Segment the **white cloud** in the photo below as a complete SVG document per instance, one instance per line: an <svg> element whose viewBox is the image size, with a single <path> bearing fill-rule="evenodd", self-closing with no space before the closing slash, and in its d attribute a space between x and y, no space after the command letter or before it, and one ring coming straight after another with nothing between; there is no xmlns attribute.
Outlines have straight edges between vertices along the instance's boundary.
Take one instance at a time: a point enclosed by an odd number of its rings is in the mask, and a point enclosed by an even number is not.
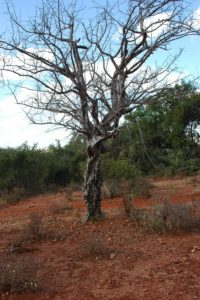
<svg viewBox="0 0 200 300"><path fill-rule="evenodd" d="M144 30L146 31L148 35L148 39L154 39L167 30L170 22L169 20L171 16L171 14L169 13L161 13L154 16L149 17L143 20L143 27L142 29L140 25L138 25L136 31L140 32ZM117 42L121 40L122 36L122 27L119 27L117 31L114 33L113 37L113 41L115 41ZM143 36L139 33L134 33L134 36L130 35L130 41L134 39L134 43L140 43Z"/></svg>
<svg viewBox="0 0 200 300"><path fill-rule="evenodd" d="M7 53L7 52L0 51L0 69L3 70L2 73L2 78L6 81L15 80L15 81L19 80L20 75L19 77L18 72L21 75L25 76L29 74L29 69L33 69L33 68L35 64L35 60L32 58L22 53L13 51L12 55ZM54 58L53 54L46 50L41 48L42 49L27 48L26 51L38 55L42 58L43 58L53 62ZM38 69L44 67L44 64L41 62L37 62L37 67ZM27 68L24 67L26 66Z"/></svg>
<svg viewBox="0 0 200 300"><path fill-rule="evenodd" d="M30 146L37 143L39 148L47 147L51 144L55 143L55 140L60 140L63 145L67 143L69 135L69 132L64 131L63 129L59 129L51 131L47 131L51 128L45 125L35 125L31 124L25 115L20 106L16 104L12 96L8 96L0 100L0 133L1 137L0 142L0 147L16 147L22 145L26 140Z"/></svg>
<svg viewBox="0 0 200 300"><path fill-rule="evenodd" d="M200 29L200 7L196 9L193 14L194 20L193 24L195 29Z"/></svg>
<svg viewBox="0 0 200 300"><path fill-rule="evenodd" d="M171 16L171 14L169 13L161 13L154 16L152 16L144 20L144 28L147 32L148 36L151 38L155 38L157 37L168 29L169 23L170 22L169 20Z"/></svg>

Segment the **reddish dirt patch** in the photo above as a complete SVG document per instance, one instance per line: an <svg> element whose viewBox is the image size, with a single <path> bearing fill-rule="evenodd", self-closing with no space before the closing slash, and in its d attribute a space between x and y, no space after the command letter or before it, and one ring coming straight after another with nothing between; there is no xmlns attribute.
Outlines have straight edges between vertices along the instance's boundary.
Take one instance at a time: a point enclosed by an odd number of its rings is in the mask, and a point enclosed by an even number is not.
<svg viewBox="0 0 200 300"><path fill-rule="evenodd" d="M57 194L45 195L36 197L10 205L0 210L0 255L6 252L10 243L15 239L19 237L24 226L28 222L30 213L35 212L42 215L45 227L56 232L64 239L52 239L40 241L28 244L36 251L17 254L19 256L29 257L39 262L39 267L37 275L38 281L41 287L37 293L26 293L8 296L2 294L1 299L18 300L66 299L75 300L105 299L130 300L176 299L185 300L200 299L200 236L198 232L187 234L166 235L150 234L139 232L126 217L123 212L122 198L108 199L102 202L103 207L107 215L107 219L101 222L82 225L80 219L86 211L81 192L74 193L70 202L65 191ZM168 180L153 180L154 188L150 191L151 197L147 199L136 199L136 204L140 207L148 207L155 203L159 203L165 200L171 200L175 202L189 202L200 201L200 177ZM88 244L98 239L102 242L98 245L106 251L88 255ZM58 207L64 208L58 213L55 212Z"/></svg>

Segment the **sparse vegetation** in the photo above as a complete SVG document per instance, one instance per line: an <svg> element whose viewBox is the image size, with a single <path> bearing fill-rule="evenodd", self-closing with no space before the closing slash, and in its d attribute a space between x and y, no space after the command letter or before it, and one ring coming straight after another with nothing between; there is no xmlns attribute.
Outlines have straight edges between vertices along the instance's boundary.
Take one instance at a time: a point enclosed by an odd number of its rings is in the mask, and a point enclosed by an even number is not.
<svg viewBox="0 0 200 300"><path fill-rule="evenodd" d="M188 204L176 204L166 201L162 204L158 205L145 209L139 208L135 206L131 196L123 197L123 202L125 214L138 226L138 228L146 231L165 232L191 231L200 230L200 217L195 213L194 209L194 205Z"/></svg>
<svg viewBox="0 0 200 300"><path fill-rule="evenodd" d="M122 193L122 191L120 187L120 181L118 180L113 180L115 179L109 180L109 179L105 181L102 186L102 198L104 199L109 198L113 198L121 195Z"/></svg>
<svg viewBox="0 0 200 300"><path fill-rule="evenodd" d="M76 208L74 209L73 210L73 215L75 219L78 223L82 222L81 208L80 210L80 208Z"/></svg>
<svg viewBox="0 0 200 300"><path fill-rule="evenodd" d="M151 196L150 190L155 187L150 183L149 178L145 178L140 176L134 176L133 179L126 180L114 179L107 179L104 183L102 187L102 197L105 198L112 198L120 196L129 195L130 193L134 196L138 196L146 198L152 197Z"/></svg>
<svg viewBox="0 0 200 300"><path fill-rule="evenodd" d="M29 220L28 224L24 227L22 235L24 236L24 240L33 240L31 241L40 240L45 238L48 236L48 232L45 229L42 222L42 216L36 213L31 213L29 216Z"/></svg>
<svg viewBox="0 0 200 300"><path fill-rule="evenodd" d="M20 258L15 255L3 255L0 259L0 292L6 295L26 291L36 291L39 285L37 276L38 266L36 262L31 258L26 257Z"/></svg>
<svg viewBox="0 0 200 300"><path fill-rule="evenodd" d="M54 202L52 205L51 203L50 210L53 214L61 214L65 213L69 210L72 210L73 209L72 205L68 203L64 203L63 201L56 201L58 202Z"/></svg>
<svg viewBox="0 0 200 300"><path fill-rule="evenodd" d="M18 239L14 240L8 245L7 254L20 254L28 252L34 252L36 249L32 247L31 248L26 246L26 242L25 240L21 238L22 239Z"/></svg>
<svg viewBox="0 0 200 300"><path fill-rule="evenodd" d="M169 232L186 231L190 231L199 230L200 228L200 217L196 215L191 204L174 204L168 201L165 201L163 205L156 207L152 208L151 210L150 221L152 229L156 231L165 231Z"/></svg>
<svg viewBox="0 0 200 300"><path fill-rule="evenodd" d="M110 252L101 238L95 234L90 234L84 239L84 243L81 244L81 251L85 256L90 257L99 257L104 258L109 256Z"/></svg>
<svg viewBox="0 0 200 300"><path fill-rule="evenodd" d="M29 221L26 225L25 223L23 230L22 228L21 234L19 238L11 242L9 246L8 251L10 253L21 253L29 251L34 251L35 249L27 247L26 245L33 242L37 242L47 240L51 240L58 241L63 240L67 237L66 236L65 234L61 234L50 230L46 227L45 227L40 214L36 213L31 213L29 216Z"/></svg>
<svg viewBox="0 0 200 300"><path fill-rule="evenodd" d="M104 200L105 207L108 217L105 222L91 222L83 226L79 222L84 211L80 202L80 192L73 194L73 200L69 201L67 198L66 189L62 189L58 194L40 196L38 201L35 197L27 201L8 207L0 212L3 221L0 228L3 232L2 238L0 242L0 251L3 261L0 265L0 298L5 299L10 298L51 298L55 295L67 297L77 295L77 281L80 285L81 297L83 292L84 298L93 299L93 295L88 295L88 286L92 289L98 281L100 290L106 296L109 290L112 299L113 287L119 287L119 293L128 288L128 292L124 297L132 296L134 290L130 287L135 284L140 287L144 285L152 292L153 298L159 284L162 291L164 283L166 287L170 279L178 281L183 278L185 288L194 296L195 292L186 274L186 270L192 276L194 272L199 273L197 261L199 257L200 244L198 236L200 227L199 216L199 203L198 198L193 196L194 181L189 178L169 180L153 180L149 182L154 184L154 190L149 187L152 197L144 200L129 193L133 188L133 182L126 181L121 189L124 203L123 207L126 217L122 213L121 198ZM162 203L163 199L174 198L178 193L183 194L183 190L191 192L188 195L190 202L186 204L174 204L167 201ZM145 281L138 281L138 271L141 267L153 277L153 288ZM52 211L51 204L58 201L58 209L67 203L74 208L67 211L65 215ZM121 280L128 273L131 286L125 280L121 286ZM177 273L173 277L174 266L181 276L177 278ZM26 213L30 209L36 212L27 217ZM151 207L152 202L158 196L156 206ZM10 267L6 267L3 263L9 260ZM162 271L162 283L157 279ZM18 214L23 222L18 224ZM39 259L40 266L34 262ZM31 294L39 289L38 294ZM20 295L9 296L20 292ZM171 291L171 284L167 289ZM13 207L16 211L13 216ZM6 273L1 271L6 268ZM11 270L16 270L13 275ZM173 195L170 193L173 187ZM1 226L4 222L6 227ZM13 257L14 262L10 263ZM67 282L67 292L65 289Z"/></svg>
<svg viewBox="0 0 200 300"><path fill-rule="evenodd" d="M131 191L133 196L135 197L136 196L147 198L150 198L151 196L151 192L149 191L155 187L150 183L150 182L148 178L145 178L141 176L135 176L133 180L132 185Z"/></svg>

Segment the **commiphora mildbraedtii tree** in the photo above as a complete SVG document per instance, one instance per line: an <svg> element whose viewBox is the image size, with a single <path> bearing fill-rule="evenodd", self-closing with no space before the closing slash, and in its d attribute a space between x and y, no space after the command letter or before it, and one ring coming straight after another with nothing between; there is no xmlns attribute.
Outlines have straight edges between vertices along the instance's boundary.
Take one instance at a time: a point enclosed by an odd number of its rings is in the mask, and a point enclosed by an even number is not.
<svg viewBox="0 0 200 300"><path fill-rule="evenodd" d="M49 0L42 3L41 8L37 9L34 18L24 21L17 17L15 10L8 1L7 5L11 30L0 36L1 71L3 83L9 86L15 96L17 103L23 106L26 114L33 124L49 124L62 127L84 135L87 142L87 163L84 180L84 196L87 206L87 214L85 220L104 217L101 207L101 191L102 181L100 161L106 140L116 136L120 129L120 119L139 105L155 101L160 93L172 85L178 77L175 63L181 51L173 56L168 50L168 45L177 40L190 35L198 35L199 31L194 13L189 13L183 0L143 0L109 1L106 6L96 5L91 5L91 12L88 7L82 8L76 3L67 4L61 0ZM157 64L148 63L149 58L158 54L162 53L163 61Z"/></svg>

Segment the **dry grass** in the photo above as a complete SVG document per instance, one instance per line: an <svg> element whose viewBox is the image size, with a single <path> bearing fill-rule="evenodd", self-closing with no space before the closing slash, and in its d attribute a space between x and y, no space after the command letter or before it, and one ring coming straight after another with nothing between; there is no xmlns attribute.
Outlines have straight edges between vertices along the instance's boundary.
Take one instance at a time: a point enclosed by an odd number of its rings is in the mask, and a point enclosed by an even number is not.
<svg viewBox="0 0 200 300"><path fill-rule="evenodd" d="M121 195L122 192L120 188L120 182L117 180L107 180L103 182L102 191L102 198L106 199L109 198L113 198Z"/></svg>
<svg viewBox="0 0 200 300"><path fill-rule="evenodd" d="M133 196L138 196L144 198L149 198L151 197L151 193L150 190L154 188L154 187L148 178L143 177L139 176L136 176L132 182L131 191L131 192Z"/></svg>
<svg viewBox="0 0 200 300"><path fill-rule="evenodd" d="M14 255L5 255L1 257L0 262L0 291L3 293L7 294L11 294L20 292L25 291L36 291L38 288L38 282L37 278L38 264L31 258L26 258L24 257L20 259L18 256Z"/></svg>
<svg viewBox="0 0 200 300"><path fill-rule="evenodd" d="M163 205L161 206L156 207L151 210L152 211L150 219L152 225L151 225L154 230L163 231L175 232L180 231L190 231L199 230L200 228L200 220L199 216L196 215L194 210L193 209L192 205L188 204L174 204L168 201L165 201Z"/></svg>
<svg viewBox="0 0 200 300"><path fill-rule="evenodd" d="M82 223L83 219L82 212L81 214L81 209L79 208L74 208L73 211L73 216L78 223Z"/></svg>
<svg viewBox="0 0 200 300"><path fill-rule="evenodd" d="M63 214L67 212L68 211L73 209L72 205L67 203L63 203L63 201L58 201L56 204L56 202L52 204L51 204L50 208L50 212L53 214Z"/></svg>
<svg viewBox="0 0 200 300"><path fill-rule="evenodd" d="M64 193L65 199L71 202L72 200L73 202L73 195L74 193L80 191L78 192L82 191L82 188L80 184L72 183L70 184L65 188L64 189Z"/></svg>
<svg viewBox="0 0 200 300"><path fill-rule="evenodd" d="M131 192L132 186L132 181L128 180L126 181L122 181L114 179L115 180L111 179L112 180L107 180L103 182L102 191L102 198L106 199L108 198L112 198L122 196Z"/></svg>
<svg viewBox="0 0 200 300"><path fill-rule="evenodd" d="M60 234L53 230L53 231L46 227L43 221L42 216L36 213L32 213L31 215L30 213L30 219L29 223L25 226L23 231L22 232L22 236L21 240L26 242L33 241L33 242L42 240L42 241L46 240L61 241L65 240L67 235L64 233Z"/></svg>
<svg viewBox="0 0 200 300"><path fill-rule="evenodd" d="M106 198L110 198L122 196L126 195L131 194L134 196L138 196L146 198L152 197L151 196L150 190L154 188L149 179L142 177L138 176L134 176L136 177L132 180L121 181L119 180L107 180L103 183L102 192L102 197L106 199Z"/></svg>
<svg viewBox="0 0 200 300"><path fill-rule="evenodd" d="M24 227L21 232L20 236L18 239L14 240L9 244L7 249L7 253L12 254L22 253L27 252L32 252L36 250L37 250L37 248L33 248L30 244L31 243L42 241L50 240L57 241L62 241L66 239L66 234L59 234L53 231L51 231L45 227L42 220L42 216L36 213L32 213L29 217L29 222Z"/></svg>
<svg viewBox="0 0 200 300"><path fill-rule="evenodd" d="M44 228L42 221L42 216L36 213L31 213L29 216L29 220L28 224L24 227L22 234L24 240L30 240L35 241L39 240L44 239L48 236L49 232Z"/></svg>
<svg viewBox="0 0 200 300"><path fill-rule="evenodd" d="M193 177L188 180L188 183L194 185L192 186L196 186L199 185L200 181L200 178L196 176Z"/></svg>
<svg viewBox="0 0 200 300"><path fill-rule="evenodd" d="M85 239L84 240L81 245L81 252L87 257L99 257L104 258L109 256L110 255L110 251L109 250L106 246L102 239L95 234L91 234Z"/></svg>
<svg viewBox="0 0 200 300"><path fill-rule="evenodd" d="M22 239L17 239L12 241L8 246L7 251L8 254L20 254L29 252L33 252L37 249L32 247L27 247L26 242L25 240L21 238Z"/></svg>
<svg viewBox="0 0 200 300"><path fill-rule="evenodd" d="M200 217L196 214L194 210L194 206L187 204L174 204L166 200L162 205L152 207L148 209L142 209L135 206L131 198L127 196L123 198L123 202L125 215L131 219L138 228L145 231L162 232L168 232L191 231L200 230Z"/></svg>

